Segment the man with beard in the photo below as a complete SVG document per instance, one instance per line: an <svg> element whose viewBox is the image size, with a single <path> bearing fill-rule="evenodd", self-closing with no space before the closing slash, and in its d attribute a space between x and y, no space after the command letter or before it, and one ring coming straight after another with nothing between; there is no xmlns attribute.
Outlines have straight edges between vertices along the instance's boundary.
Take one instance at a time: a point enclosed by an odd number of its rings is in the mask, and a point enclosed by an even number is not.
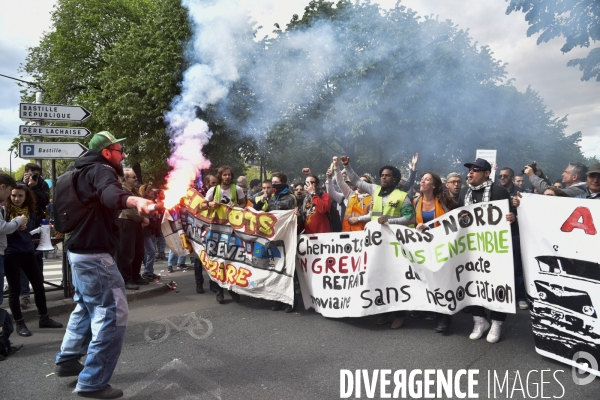
<svg viewBox="0 0 600 400"><path fill-rule="evenodd" d="M478 158L474 162L464 164L469 170L467 177L467 186L462 189L459 198L458 206L461 207L473 204L498 200L509 199L509 192L502 186L494 183L489 177L492 169L490 163L484 159ZM490 330L487 336L487 341L491 343L495 343L500 339L502 324L506 317L505 313L493 311L491 313L492 325L488 322L484 308L480 306L472 306L471 309L474 321L474 327L469 339L475 340L480 339L489 328ZM516 218L513 212L508 212L506 218L510 223L514 222Z"/></svg>
<svg viewBox="0 0 600 400"><path fill-rule="evenodd" d="M447 175L445 186L447 190L446 194L450 197L458 204L458 199L460 191L462 187L462 178L457 172L453 172Z"/></svg>
<svg viewBox="0 0 600 400"><path fill-rule="evenodd" d="M396 224L413 227L415 223L415 210L412 202L407 193L397 188L397 186L401 179L401 174L398 168L389 165L381 167L379 173L381 185L372 184L361 180L349 165L349 156L342 156L341 161L345 168L349 181L359 189L371 195L373 199L373 206L370 216L359 217L357 221L377 221L381 224ZM380 315L375 323L381 325L386 324L393 315L394 317L391 327L393 329L398 329L403 326L406 316L406 311L400 311L393 313L385 313Z"/></svg>
<svg viewBox="0 0 600 400"><path fill-rule="evenodd" d="M119 229L117 223L119 210L136 208L141 215L150 215L149 207L153 201L134 196L122 188L119 178L123 173L122 161L126 156L120 143L123 139L116 139L111 133L104 131L94 135L90 143L90 151L75 162L75 168L79 170L75 183L77 194L81 202L90 210L74 230L66 245L68 258L72 266L72 275L75 288L74 300L76 307L71 315L60 350L56 357L56 374L61 377L79 376L75 390L80 397L108 399L122 397L123 391L111 387L108 383L116 367L123 344L128 315L128 309L123 278L111 255L119 243ZM87 353L85 364L81 365L78 360Z"/></svg>
<svg viewBox="0 0 600 400"><path fill-rule="evenodd" d="M217 171L216 177L220 183L207 191L205 199L202 205L202 209L212 210L219 204L224 204L230 207L238 206L243 208L246 204L246 200L243 192L241 188L233 184L234 175L231 167L227 166L222 166ZM219 304L224 304L224 292L221 286L217 292L216 299ZM240 302L240 295L231 290L227 290L235 302Z"/></svg>

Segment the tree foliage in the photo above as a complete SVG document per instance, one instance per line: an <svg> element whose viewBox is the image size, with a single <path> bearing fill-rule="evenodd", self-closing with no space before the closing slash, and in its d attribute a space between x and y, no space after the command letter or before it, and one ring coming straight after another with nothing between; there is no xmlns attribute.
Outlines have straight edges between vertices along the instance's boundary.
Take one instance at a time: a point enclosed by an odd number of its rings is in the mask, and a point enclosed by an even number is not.
<svg viewBox="0 0 600 400"><path fill-rule="evenodd" d="M552 176L558 176L568 162L585 161L578 146L581 134L566 136L567 120L553 116L533 89L520 92L506 80L505 66L493 58L491 48L475 45L469 35L451 22L427 18L421 19L399 4L386 12L370 2L356 3L345 0L334 3L321 0L310 2L302 16L294 16L284 31L278 27L272 36L257 40L249 29L244 31L243 45L228 46L227 51L239 52L239 79L230 86L227 99L197 109L197 116L207 121L213 136L203 151L216 167L228 163L238 175L244 173L244 161L260 158L268 171L283 171L292 179L301 177L300 168L308 166L322 175L334 155L349 154L357 171L376 173L382 164L403 165L416 151L420 153L419 169L446 173L452 170L463 171L462 164L473 159L477 149L498 149L499 164L517 169L535 159ZM52 17L53 28L36 47L31 48L23 69L44 89L46 103L81 104L94 113L86 126L93 131L108 130L128 140L124 142L129 164L141 164L144 180L160 184L169 169L166 162L171 148L163 117L182 90L179 86L188 64L185 56L192 33L187 10L176 0L59 0ZM24 91L23 101L32 101L33 89Z"/></svg>
<svg viewBox="0 0 600 400"><path fill-rule="evenodd" d="M589 47L591 43L600 40L600 2L596 0L511 0L507 10L507 14L520 11L525 13L525 19L529 25L527 36L531 36L539 33L537 44L544 43L561 36L565 38L565 42L561 49L564 54L576 47ZM583 73L581 80L587 81L593 78L600 83L600 48L594 48L588 53L587 57L575 59L568 62L567 66L578 66Z"/></svg>
<svg viewBox="0 0 600 400"><path fill-rule="evenodd" d="M518 169L536 159L551 176L559 175L567 162L584 160L579 147L580 133L565 137L566 118L557 118L544 105L538 94L530 89L520 93L507 79L504 65L494 59L491 49L477 46L465 31L459 29L450 21L441 22L430 18L420 19L401 5L385 12L375 4L344 1L334 3L321 0L309 2L302 17L293 16L286 31L276 30L276 38L266 38L259 42L260 47L241 74L245 90L231 93L226 107L239 106L244 110L242 119L227 113L226 123L250 131L265 118L265 103L276 97L278 91L298 92L310 87L311 95L302 102L278 104L270 107L272 125L257 137L269 170L282 170L292 177L301 177L300 169L307 165L322 176L334 155L349 154L358 171L376 173L381 165L390 164L402 166L416 152L420 153L419 169L436 171L444 174L453 170L463 171L462 163L473 160L477 149L498 149L498 163ZM295 33L316 30L325 24L330 27L338 47L337 60L328 60L331 67L314 79L317 54L297 49ZM263 77L252 70L252 65L285 65L291 57L307 71L290 78L284 69L269 69L269 80L275 83L273 93L261 93Z"/></svg>
<svg viewBox="0 0 600 400"><path fill-rule="evenodd" d="M125 162L131 165L140 163L145 181L161 184L169 169L166 161L170 154L170 142L165 130L164 114L169 110L171 102L180 92L179 84L186 66L185 53L187 44L192 34L186 9L177 0L59 0L52 16L52 31L45 35L38 46L30 49L23 70L33 77L43 89L45 103L77 104L85 107L92 112L92 117L87 123L87 127L94 132L109 130L119 137L127 137L124 146L128 157ZM211 147L205 150L216 163L229 162L240 170L244 167L242 157L223 157L219 150L228 138L235 148L240 138L229 137L225 129L213 123L215 129ZM33 89L23 92L23 101L33 100Z"/></svg>

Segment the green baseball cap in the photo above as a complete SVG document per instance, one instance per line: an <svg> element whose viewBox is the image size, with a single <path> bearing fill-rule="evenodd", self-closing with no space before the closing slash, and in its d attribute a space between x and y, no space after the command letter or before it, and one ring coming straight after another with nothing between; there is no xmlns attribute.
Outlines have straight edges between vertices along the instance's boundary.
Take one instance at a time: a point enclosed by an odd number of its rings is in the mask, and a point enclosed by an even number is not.
<svg viewBox="0 0 600 400"><path fill-rule="evenodd" d="M125 140L125 138L120 139L116 139L110 132L106 131L102 131L94 135L90 141L89 145L89 149L94 151L99 152L111 145Z"/></svg>

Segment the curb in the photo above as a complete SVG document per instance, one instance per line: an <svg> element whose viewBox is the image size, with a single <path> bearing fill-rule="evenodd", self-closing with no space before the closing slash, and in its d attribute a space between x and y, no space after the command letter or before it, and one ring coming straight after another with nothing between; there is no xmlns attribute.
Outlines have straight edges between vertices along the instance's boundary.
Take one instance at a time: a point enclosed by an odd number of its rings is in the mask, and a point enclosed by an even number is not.
<svg viewBox="0 0 600 400"><path fill-rule="evenodd" d="M155 284L154 287L145 290L127 291L127 302L130 303L158 296L172 290L165 284ZM76 303L71 299L62 299L60 300L47 302L48 314L50 317L64 314L70 314L75 309ZM39 318L35 302L32 302L27 310L22 310L23 317L26 323L37 319ZM12 316L9 308L7 306L6 311Z"/></svg>

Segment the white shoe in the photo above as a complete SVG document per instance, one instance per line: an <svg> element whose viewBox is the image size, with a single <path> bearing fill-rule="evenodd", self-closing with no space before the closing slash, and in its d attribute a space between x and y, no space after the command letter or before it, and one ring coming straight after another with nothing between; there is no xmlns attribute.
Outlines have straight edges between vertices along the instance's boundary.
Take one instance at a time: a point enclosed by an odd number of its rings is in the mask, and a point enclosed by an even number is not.
<svg viewBox="0 0 600 400"><path fill-rule="evenodd" d="M501 334L502 324L504 322L500 321L492 320L492 323L491 328L487 336L487 341L490 343L497 343L500 338Z"/></svg>
<svg viewBox="0 0 600 400"><path fill-rule="evenodd" d="M522 300L518 302L518 305L519 309L523 310L527 310L529 308L527 302Z"/></svg>
<svg viewBox="0 0 600 400"><path fill-rule="evenodd" d="M472 332L469 337L470 339L475 340L480 339L486 331L490 328L490 324L489 323L485 317L481 317L475 316L473 317L474 323L474 327Z"/></svg>

